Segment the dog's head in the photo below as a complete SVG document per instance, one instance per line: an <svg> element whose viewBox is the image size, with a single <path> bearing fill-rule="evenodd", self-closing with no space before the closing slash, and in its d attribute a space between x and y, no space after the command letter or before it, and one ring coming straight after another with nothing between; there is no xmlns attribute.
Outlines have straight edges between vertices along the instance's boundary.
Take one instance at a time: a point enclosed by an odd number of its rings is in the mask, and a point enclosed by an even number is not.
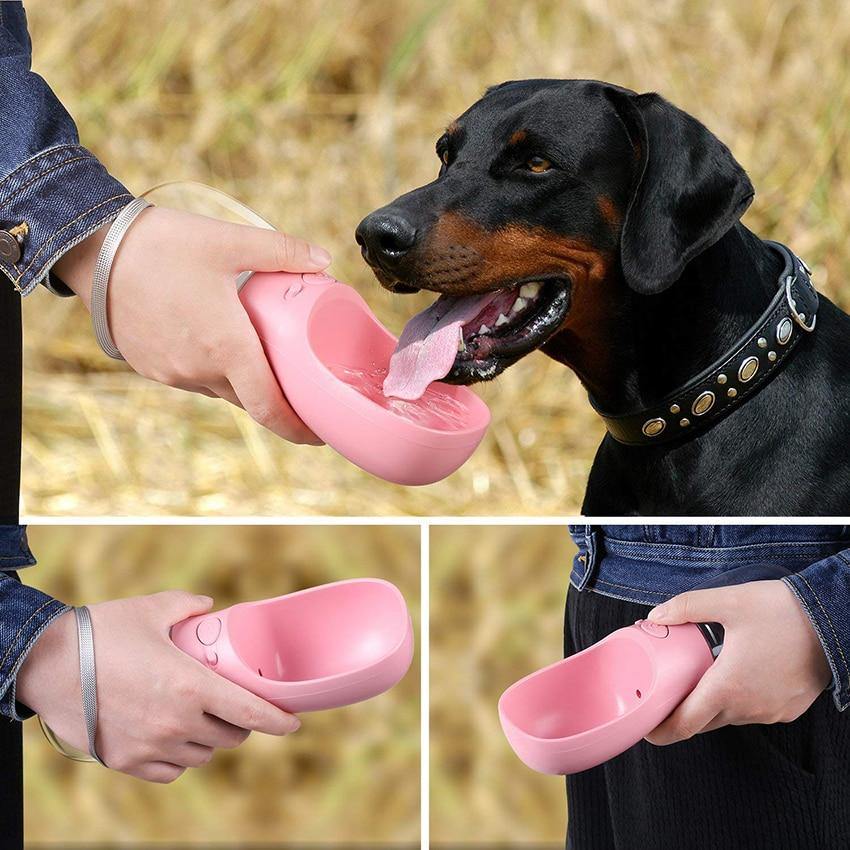
<svg viewBox="0 0 850 850"><path fill-rule="evenodd" d="M597 81L526 80L497 85L450 126L436 144L441 169L436 179L366 216L355 233L363 255L384 287L399 294L431 289L442 297L431 309L431 326L450 310L463 321L461 347L446 380L464 384L490 378L531 351L564 334L587 337L606 312L617 309L622 293L654 294L671 286L691 259L719 239L736 222L752 200L753 186L728 149L696 120L655 94L641 94ZM427 333L428 321L423 321L419 333Z"/></svg>

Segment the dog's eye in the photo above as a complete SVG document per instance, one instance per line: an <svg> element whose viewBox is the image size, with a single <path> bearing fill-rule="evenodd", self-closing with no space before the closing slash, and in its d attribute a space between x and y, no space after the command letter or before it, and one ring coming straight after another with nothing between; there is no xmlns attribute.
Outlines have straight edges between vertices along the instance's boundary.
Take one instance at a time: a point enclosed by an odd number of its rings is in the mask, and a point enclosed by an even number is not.
<svg viewBox="0 0 850 850"><path fill-rule="evenodd" d="M450 156L448 149L443 149L440 154L440 158L444 166L449 166Z"/></svg>
<svg viewBox="0 0 850 850"><path fill-rule="evenodd" d="M530 157L525 164L527 169L535 173L543 173L549 170L552 165L550 161L543 157L534 155Z"/></svg>

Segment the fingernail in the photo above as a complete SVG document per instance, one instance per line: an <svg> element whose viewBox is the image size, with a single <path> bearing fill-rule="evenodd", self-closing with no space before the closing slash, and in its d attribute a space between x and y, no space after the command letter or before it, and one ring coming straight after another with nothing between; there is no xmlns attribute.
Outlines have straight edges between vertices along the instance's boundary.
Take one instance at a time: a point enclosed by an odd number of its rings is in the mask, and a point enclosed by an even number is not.
<svg viewBox="0 0 850 850"><path fill-rule="evenodd" d="M204 605L211 606L214 601L212 597L205 595L196 595L200 605Z"/></svg>
<svg viewBox="0 0 850 850"><path fill-rule="evenodd" d="M289 734L296 732L301 726L301 721L296 717L295 717L291 726Z"/></svg>
<svg viewBox="0 0 850 850"><path fill-rule="evenodd" d="M664 603L652 609L647 616L647 619L655 621L663 619L667 612L667 607Z"/></svg>
<svg viewBox="0 0 850 850"><path fill-rule="evenodd" d="M309 254L310 258L314 263L322 268L326 268L331 263L331 255L325 250L317 246L311 244L309 247Z"/></svg>

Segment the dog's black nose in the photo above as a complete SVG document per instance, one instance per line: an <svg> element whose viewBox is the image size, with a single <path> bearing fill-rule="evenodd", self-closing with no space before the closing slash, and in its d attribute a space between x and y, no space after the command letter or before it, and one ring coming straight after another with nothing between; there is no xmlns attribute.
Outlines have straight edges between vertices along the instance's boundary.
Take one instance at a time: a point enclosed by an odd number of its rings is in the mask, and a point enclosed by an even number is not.
<svg viewBox="0 0 850 850"><path fill-rule="evenodd" d="M413 224L400 214L383 211L377 211L364 218L358 226L355 235L356 240L366 261L374 265L380 265L387 269L393 270L415 244L417 232Z"/></svg>

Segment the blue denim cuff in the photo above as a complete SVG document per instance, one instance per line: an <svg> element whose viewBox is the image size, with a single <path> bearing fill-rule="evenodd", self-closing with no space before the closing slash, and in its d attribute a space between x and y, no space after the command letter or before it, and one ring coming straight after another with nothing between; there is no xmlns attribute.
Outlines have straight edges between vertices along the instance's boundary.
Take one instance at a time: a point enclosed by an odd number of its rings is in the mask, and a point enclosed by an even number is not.
<svg viewBox="0 0 850 850"><path fill-rule="evenodd" d="M34 588L21 584L14 574L0 573L0 715L15 720L23 720L32 715L31 711L15 702L15 678L30 650L44 630L57 617L71 608L67 605Z"/></svg>
<svg viewBox="0 0 850 850"><path fill-rule="evenodd" d="M16 228L23 233L20 259L15 263L0 261L0 269L23 295L29 294L41 281L47 283L52 265L68 250L115 217L134 198L124 186L111 176L93 154L79 144L65 144L52 147L33 155L0 180L0 229ZM64 285L54 279L49 288L62 294L72 294Z"/></svg>
<svg viewBox="0 0 850 850"><path fill-rule="evenodd" d="M843 712L850 704L850 550L845 550L815 563L803 570L783 579L801 603L813 626L823 647L833 675L831 689L836 707Z"/></svg>
<svg viewBox="0 0 850 850"><path fill-rule="evenodd" d="M0 525L0 571L11 571L35 565L36 561L29 547L25 525Z"/></svg>

